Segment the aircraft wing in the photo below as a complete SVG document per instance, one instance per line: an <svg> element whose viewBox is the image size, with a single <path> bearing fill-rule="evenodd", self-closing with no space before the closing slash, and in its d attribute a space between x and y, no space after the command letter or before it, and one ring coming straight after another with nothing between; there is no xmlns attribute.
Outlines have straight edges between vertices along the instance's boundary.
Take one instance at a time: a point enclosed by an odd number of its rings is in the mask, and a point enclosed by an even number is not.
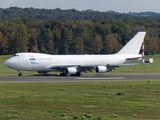
<svg viewBox="0 0 160 120"><path fill-rule="evenodd" d="M94 71L97 66L103 66L101 65L94 65L96 66L92 65L63 65L59 66L51 65L50 68L51 69L59 70L62 71L67 68L70 67L74 67L78 69L83 72L88 72L86 71L93 72L93 69ZM106 65L107 69L110 71L113 69L115 69L115 67L119 67L119 65Z"/></svg>
<svg viewBox="0 0 160 120"><path fill-rule="evenodd" d="M57 66L53 65L55 66L50 66L50 69L61 70L63 70L69 67L74 67L79 69L84 72L88 71L92 72L95 67L93 66L89 66L91 65L87 66L75 65L65 65Z"/></svg>

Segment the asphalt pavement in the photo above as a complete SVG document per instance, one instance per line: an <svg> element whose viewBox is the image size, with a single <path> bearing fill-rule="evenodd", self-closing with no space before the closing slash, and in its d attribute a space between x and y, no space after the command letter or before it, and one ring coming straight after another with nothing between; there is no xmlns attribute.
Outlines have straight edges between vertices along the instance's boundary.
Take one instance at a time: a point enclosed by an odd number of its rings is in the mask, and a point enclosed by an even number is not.
<svg viewBox="0 0 160 120"><path fill-rule="evenodd" d="M11 77L3 76L5 77L0 77L0 82L85 82L102 81L125 81L129 80L127 81L135 80L133 81L148 80L146 81L151 80L160 80L160 74L133 74L131 75L87 75L78 77L76 76L64 76L66 77L62 76L28 76L14 77L16 76Z"/></svg>

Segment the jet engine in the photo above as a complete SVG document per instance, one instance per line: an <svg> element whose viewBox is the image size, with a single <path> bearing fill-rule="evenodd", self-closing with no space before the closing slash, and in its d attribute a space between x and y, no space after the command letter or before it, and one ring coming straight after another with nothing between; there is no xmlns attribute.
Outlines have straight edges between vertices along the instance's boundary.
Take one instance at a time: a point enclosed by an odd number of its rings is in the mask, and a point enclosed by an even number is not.
<svg viewBox="0 0 160 120"><path fill-rule="evenodd" d="M107 72L107 67L105 66L97 66L95 70L96 70L97 73L102 73Z"/></svg>
<svg viewBox="0 0 160 120"><path fill-rule="evenodd" d="M66 67L65 73L68 74L76 74L77 73L77 69L73 67L68 67L67 69Z"/></svg>

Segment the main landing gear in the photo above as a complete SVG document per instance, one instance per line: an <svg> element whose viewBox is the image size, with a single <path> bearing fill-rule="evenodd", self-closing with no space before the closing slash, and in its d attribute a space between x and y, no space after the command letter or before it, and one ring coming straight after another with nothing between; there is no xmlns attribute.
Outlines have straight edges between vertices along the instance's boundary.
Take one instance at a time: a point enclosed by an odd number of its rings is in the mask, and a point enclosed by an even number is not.
<svg viewBox="0 0 160 120"><path fill-rule="evenodd" d="M71 76L81 76L82 75L81 72L77 72L76 74L71 74ZM68 75L64 72L62 72L61 71L60 76L66 76Z"/></svg>
<svg viewBox="0 0 160 120"><path fill-rule="evenodd" d="M82 75L81 72L77 72L76 75L77 76L81 76Z"/></svg>
<svg viewBox="0 0 160 120"><path fill-rule="evenodd" d="M20 70L17 71L19 72L18 76L22 76L22 74Z"/></svg>
<svg viewBox="0 0 160 120"><path fill-rule="evenodd" d="M61 71L60 76L67 76L67 74L63 72L62 73Z"/></svg>

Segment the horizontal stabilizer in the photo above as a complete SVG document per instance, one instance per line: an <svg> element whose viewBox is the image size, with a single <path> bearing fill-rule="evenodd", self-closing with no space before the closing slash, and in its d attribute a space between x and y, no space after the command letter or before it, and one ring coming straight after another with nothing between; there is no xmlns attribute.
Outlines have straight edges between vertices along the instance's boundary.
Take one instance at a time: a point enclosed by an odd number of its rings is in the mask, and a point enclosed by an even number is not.
<svg viewBox="0 0 160 120"><path fill-rule="evenodd" d="M128 58L125 60L135 60L142 59L142 57L137 57L133 58Z"/></svg>

